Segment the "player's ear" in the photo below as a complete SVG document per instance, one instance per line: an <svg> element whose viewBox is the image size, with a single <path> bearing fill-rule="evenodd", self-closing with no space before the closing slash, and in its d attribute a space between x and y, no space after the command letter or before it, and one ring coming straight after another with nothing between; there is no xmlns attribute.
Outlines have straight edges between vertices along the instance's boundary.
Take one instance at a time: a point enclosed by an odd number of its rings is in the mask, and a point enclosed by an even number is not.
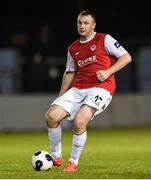
<svg viewBox="0 0 151 180"><path fill-rule="evenodd" d="M93 24L93 29L95 29L96 25L95 21Z"/></svg>

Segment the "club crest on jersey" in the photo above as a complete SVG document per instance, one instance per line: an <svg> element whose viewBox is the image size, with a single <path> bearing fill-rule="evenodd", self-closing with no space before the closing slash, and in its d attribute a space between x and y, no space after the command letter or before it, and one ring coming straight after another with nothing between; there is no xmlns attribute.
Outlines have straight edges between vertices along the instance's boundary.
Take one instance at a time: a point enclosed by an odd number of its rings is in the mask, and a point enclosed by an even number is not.
<svg viewBox="0 0 151 180"><path fill-rule="evenodd" d="M94 51L96 49L96 45L95 44L91 46L90 49L92 51Z"/></svg>
<svg viewBox="0 0 151 180"><path fill-rule="evenodd" d="M77 56L79 53L80 52L77 52L73 55Z"/></svg>
<svg viewBox="0 0 151 180"><path fill-rule="evenodd" d="M91 56L85 59L79 60L77 62L79 67L82 67L92 63L96 61L96 55L92 55L94 56Z"/></svg>

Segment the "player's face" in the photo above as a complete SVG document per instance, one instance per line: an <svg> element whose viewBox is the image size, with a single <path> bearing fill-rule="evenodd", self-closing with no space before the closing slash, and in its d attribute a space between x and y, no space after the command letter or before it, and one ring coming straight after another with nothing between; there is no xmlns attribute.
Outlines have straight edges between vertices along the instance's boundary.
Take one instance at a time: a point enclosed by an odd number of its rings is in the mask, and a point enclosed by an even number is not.
<svg viewBox="0 0 151 180"><path fill-rule="evenodd" d="M84 16L85 15L79 15L77 19L77 29L80 36L86 37L86 38L91 36L93 34L94 30L96 24L92 16L88 15Z"/></svg>

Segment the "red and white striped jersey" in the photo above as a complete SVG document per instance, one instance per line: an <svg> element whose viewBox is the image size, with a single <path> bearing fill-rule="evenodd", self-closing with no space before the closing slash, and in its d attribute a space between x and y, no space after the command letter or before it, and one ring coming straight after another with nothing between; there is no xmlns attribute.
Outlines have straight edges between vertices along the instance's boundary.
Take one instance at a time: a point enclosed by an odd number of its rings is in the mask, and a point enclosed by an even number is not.
<svg viewBox="0 0 151 180"><path fill-rule="evenodd" d="M98 81L96 77L96 72L100 70L104 70L107 69L115 63L116 59L123 55L127 53L127 52L113 37L108 34L101 33L97 33L95 32L93 37L92 38L87 40L88 41L81 41L78 39L71 44L68 49L68 54L66 66L66 72L76 72L74 79L71 86L74 87L81 89L91 88L94 87L98 87L103 88L107 90L113 95L115 91L116 85L115 78L114 74L109 77L109 78L102 82Z"/></svg>

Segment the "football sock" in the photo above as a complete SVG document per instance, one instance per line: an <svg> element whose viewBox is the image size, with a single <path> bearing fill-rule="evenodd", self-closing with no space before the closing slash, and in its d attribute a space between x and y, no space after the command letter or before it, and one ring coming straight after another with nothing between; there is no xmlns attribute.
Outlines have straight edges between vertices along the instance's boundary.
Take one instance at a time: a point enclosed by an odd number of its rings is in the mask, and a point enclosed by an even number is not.
<svg viewBox="0 0 151 180"><path fill-rule="evenodd" d="M85 131L85 132L79 135L74 134L73 136L72 143L72 148L71 155L69 161L74 162L76 164L78 164L79 159L84 146L86 141L87 135L87 131Z"/></svg>
<svg viewBox="0 0 151 180"><path fill-rule="evenodd" d="M56 128L48 128L48 137L50 145L51 152L51 156L52 155L54 159L58 159L62 157L62 148L61 144L62 130L60 125Z"/></svg>

